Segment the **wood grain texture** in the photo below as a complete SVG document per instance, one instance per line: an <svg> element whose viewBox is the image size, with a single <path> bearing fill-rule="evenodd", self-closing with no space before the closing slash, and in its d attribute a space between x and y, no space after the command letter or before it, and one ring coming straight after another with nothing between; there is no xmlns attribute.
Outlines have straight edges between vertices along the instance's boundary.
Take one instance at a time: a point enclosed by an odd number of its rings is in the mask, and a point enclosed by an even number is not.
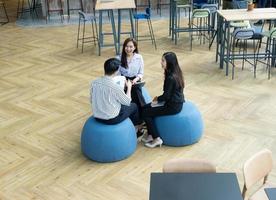
<svg viewBox="0 0 276 200"><path fill-rule="evenodd" d="M149 149L139 143L136 152L129 158L120 162L105 164L101 164L88 160L80 152L80 135L85 120L92 114L89 102L89 88L90 82L103 74L103 63L106 59L114 56L114 48L104 48L101 57L97 57L97 48L91 44L86 44L83 55L80 49L76 49L77 25L71 26L40 28L21 28L12 23L0 27L0 163L0 200L28 200L32 199L45 200L85 200L89 199L104 200L110 199L115 200L147 200L149 195L149 180L151 172L161 172L163 163L168 159L181 157L190 158L201 158L208 159L216 164L219 172L237 172L241 187L243 183L242 172L242 164L254 153L264 148L268 148L273 152L274 164L269 180L276 183L276 139L276 92L276 70L272 68L272 78L267 81L267 71L262 65L258 66L256 79L253 78L253 70L248 64L243 71L237 66L234 80L225 76L225 70L220 70L215 60L214 45L210 52L207 45L201 45L195 40L193 46L193 51L189 51L189 39L188 34L180 34L179 43L176 47L168 36L168 21L162 20L155 20L153 24L157 40L158 50L155 50L150 41L139 42L139 49L145 61L145 74L146 86L152 97L162 92L163 74L160 63L162 54L166 51L174 51L177 55L184 74L186 86L185 91L185 97L196 104L203 115L205 126L203 138L198 143L191 146L175 148L163 146L162 148ZM142 23L140 30L147 31L147 25ZM124 29L128 30L129 26L123 25ZM104 30L110 30L109 26L105 26ZM107 37L107 42L112 40Z"/></svg>

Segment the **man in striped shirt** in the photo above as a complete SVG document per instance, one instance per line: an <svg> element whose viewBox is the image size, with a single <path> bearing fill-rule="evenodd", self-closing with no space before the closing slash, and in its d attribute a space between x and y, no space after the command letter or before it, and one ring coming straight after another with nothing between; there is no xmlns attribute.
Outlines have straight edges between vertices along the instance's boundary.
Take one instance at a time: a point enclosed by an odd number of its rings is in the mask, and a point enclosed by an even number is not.
<svg viewBox="0 0 276 200"><path fill-rule="evenodd" d="M139 116L137 106L135 103L131 103L131 92L132 84L129 80L126 82L127 90L125 94L123 88L116 83L112 78L116 75L120 65L120 61L115 58L112 58L107 60L104 64L104 69L105 75L99 78L92 82L90 91L92 108L93 114L96 119L101 122L107 124L116 124L121 122L129 117L135 126L139 124Z"/></svg>

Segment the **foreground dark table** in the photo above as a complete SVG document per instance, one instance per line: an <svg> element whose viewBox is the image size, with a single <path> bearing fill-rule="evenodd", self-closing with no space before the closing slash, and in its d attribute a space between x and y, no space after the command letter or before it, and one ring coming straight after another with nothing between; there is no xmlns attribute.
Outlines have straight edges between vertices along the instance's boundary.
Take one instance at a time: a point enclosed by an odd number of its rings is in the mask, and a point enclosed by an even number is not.
<svg viewBox="0 0 276 200"><path fill-rule="evenodd" d="M240 189L238 183L237 178L235 173L152 173L150 183L150 200L243 200Z"/></svg>
<svg viewBox="0 0 276 200"><path fill-rule="evenodd" d="M270 200L276 200L276 188L265 188L265 191L269 199Z"/></svg>

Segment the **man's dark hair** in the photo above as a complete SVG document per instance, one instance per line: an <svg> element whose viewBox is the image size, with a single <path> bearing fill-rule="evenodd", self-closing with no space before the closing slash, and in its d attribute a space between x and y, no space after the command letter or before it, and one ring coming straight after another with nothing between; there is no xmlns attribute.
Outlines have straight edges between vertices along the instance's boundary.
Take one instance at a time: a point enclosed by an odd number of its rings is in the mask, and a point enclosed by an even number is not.
<svg viewBox="0 0 276 200"><path fill-rule="evenodd" d="M111 59L106 60L104 64L104 69L105 75L111 75L118 70L121 63L118 59L114 58L109 58Z"/></svg>

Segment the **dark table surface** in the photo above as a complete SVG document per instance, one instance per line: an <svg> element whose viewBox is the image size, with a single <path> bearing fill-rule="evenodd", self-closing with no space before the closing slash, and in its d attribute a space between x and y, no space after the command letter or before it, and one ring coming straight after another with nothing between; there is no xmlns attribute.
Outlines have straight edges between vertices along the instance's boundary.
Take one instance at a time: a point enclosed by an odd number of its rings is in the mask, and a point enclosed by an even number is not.
<svg viewBox="0 0 276 200"><path fill-rule="evenodd" d="M236 174L234 173L152 173L150 183L150 200L243 200L237 179Z"/></svg>
<svg viewBox="0 0 276 200"><path fill-rule="evenodd" d="M276 188L265 188L265 191L269 199L270 200L276 200Z"/></svg>

